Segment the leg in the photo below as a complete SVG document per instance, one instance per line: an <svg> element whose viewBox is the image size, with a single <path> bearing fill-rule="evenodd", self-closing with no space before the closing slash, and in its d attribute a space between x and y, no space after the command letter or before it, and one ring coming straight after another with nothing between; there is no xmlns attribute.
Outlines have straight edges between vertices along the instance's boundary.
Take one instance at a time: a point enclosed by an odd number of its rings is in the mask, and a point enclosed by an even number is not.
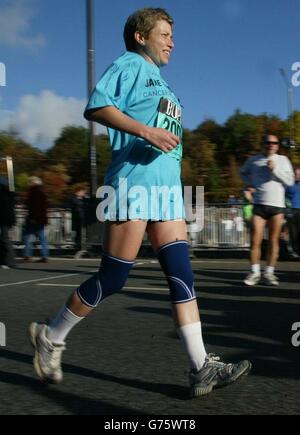
<svg viewBox="0 0 300 435"><path fill-rule="evenodd" d="M192 397L196 397L210 393L216 386L224 386L234 382L243 375L248 374L251 369L251 363L248 361L243 361L237 364L231 364L227 365L221 362L219 358L212 355L207 355L203 341L202 334L202 327L194 291L193 278L189 256L185 222L167 222L163 223L153 223L148 226L148 231L153 247L158 253L158 257L169 283L173 305L173 312L178 334L183 341L189 361L191 370L190 375L190 393Z"/></svg>
<svg viewBox="0 0 300 435"><path fill-rule="evenodd" d="M172 221L168 222L158 222L149 224L147 230L153 249L157 252L161 246L177 241L187 241L188 237L186 225L185 221ZM192 301L182 304L173 304L173 314L176 326L179 327L196 322L200 321L199 311L197 301L196 299Z"/></svg>
<svg viewBox="0 0 300 435"><path fill-rule="evenodd" d="M2 235L3 241L2 239L4 251L4 265L11 267L15 267L15 257L13 249L12 244L9 237L9 227L6 226L2 227Z"/></svg>
<svg viewBox="0 0 300 435"><path fill-rule="evenodd" d="M261 251L264 234L264 232L266 225L266 220L260 216L256 215L253 218L252 232L251 249L251 254L250 258L252 271L243 282L248 286L254 286L258 284L261 280Z"/></svg>
<svg viewBox="0 0 300 435"><path fill-rule="evenodd" d="M278 214L269 220L268 224L269 232L269 244L268 257L267 266L275 268L279 257L280 251L280 236L282 231L284 220L284 214Z"/></svg>
<svg viewBox="0 0 300 435"><path fill-rule="evenodd" d="M49 252L48 243L45 232L45 228L44 226L40 226L38 230L38 236L40 240L42 249L42 257L43 259L47 259L49 256Z"/></svg>
<svg viewBox="0 0 300 435"><path fill-rule="evenodd" d="M24 235L24 239L25 249L24 254L25 258L29 258L32 257L32 246L31 242L32 234L30 230L28 229L26 229Z"/></svg>
<svg viewBox="0 0 300 435"><path fill-rule="evenodd" d="M105 243L104 247L105 251L99 273L84 283L80 287L71 297L67 305L63 307L56 317L49 326L33 323L30 327L30 335L32 344L36 350L35 354L34 363L35 370L38 376L44 380L56 383L60 383L63 379L63 375L61 367L61 361L62 353L65 349L65 340L67 336L75 326L93 310L103 299L120 290L123 286L127 278L129 271L138 252L144 235L147 223L145 222L127 222L122 224L110 223L106 225Z"/></svg>
<svg viewBox="0 0 300 435"><path fill-rule="evenodd" d="M189 256L189 246L187 240L187 236L186 225L184 221L169 221L171 222L153 223L148 226L148 232L153 248L157 252L160 263L168 281L171 297L173 312L173 316L178 335L183 341L189 361L191 369L198 371L203 367L207 354L204 345L202 335L202 329L194 286L194 279Z"/></svg>
<svg viewBox="0 0 300 435"><path fill-rule="evenodd" d="M289 235L289 244L291 248L290 248L294 253L299 255L299 234L300 230L299 225L300 224L299 219L299 214L295 211L294 211L292 216L290 216L288 221Z"/></svg>
<svg viewBox="0 0 300 435"><path fill-rule="evenodd" d="M77 226L75 232L75 239L76 251L81 251L82 249L82 228L81 226Z"/></svg>
<svg viewBox="0 0 300 435"><path fill-rule="evenodd" d="M133 263L138 253L144 236L147 225L147 223L143 221L128 221L130 222L118 223L107 223L105 227L104 240L104 252L114 257ZM93 309L82 302L77 293L75 293L70 299L67 305L68 309L78 317L86 317Z"/></svg>
<svg viewBox="0 0 300 435"><path fill-rule="evenodd" d="M251 248L251 262L252 266L260 264L261 260L261 251L264 234L265 229L266 225L266 220L259 216L255 215L253 219L252 245Z"/></svg>

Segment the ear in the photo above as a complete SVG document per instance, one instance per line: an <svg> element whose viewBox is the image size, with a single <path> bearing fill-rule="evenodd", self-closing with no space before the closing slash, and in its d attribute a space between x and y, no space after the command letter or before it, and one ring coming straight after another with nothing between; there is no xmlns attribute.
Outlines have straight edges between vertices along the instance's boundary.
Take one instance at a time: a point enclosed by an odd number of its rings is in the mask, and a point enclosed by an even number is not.
<svg viewBox="0 0 300 435"><path fill-rule="evenodd" d="M145 44L146 39L145 38L142 33L137 31L134 36L136 41L139 45L144 46Z"/></svg>

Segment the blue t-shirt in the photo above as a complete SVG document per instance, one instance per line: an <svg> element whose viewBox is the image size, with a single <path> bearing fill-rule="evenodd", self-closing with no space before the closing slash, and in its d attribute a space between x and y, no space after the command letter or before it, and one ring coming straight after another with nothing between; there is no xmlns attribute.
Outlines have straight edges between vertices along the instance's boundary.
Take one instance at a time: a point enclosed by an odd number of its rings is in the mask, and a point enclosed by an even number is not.
<svg viewBox="0 0 300 435"><path fill-rule="evenodd" d="M295 209L300 209L300 182L296 182L294 186L290 187L288 187L286 191L288 199L291 201L292 208Z"/></svg>
<svg viewBox="0 0 300 435"><path fill-rule="evenodd" d="M174 150L167 154L149 144L143 139L109 128L108 132L112 150L112 162L108 169L104 183L107 189L105 194L109 194L109 187L113 188L116 193L116 208L112 207L112 202L106 203L111 205L103 210L103 220L129 220L133 219L156 220L172 220L185 218L181 179L181 167L182 143ZM126 52L113 63L102 76L91 96L85 112L108 106L114 106L130 117L148 126L166 128L178 136L182 136L181 118L181 104L160 74L160 69L155 65L148 62L139 54L132 52ZM164 199L160 196L159 188L164 191ZM169 193L169 207L166 203Z"/></svg>

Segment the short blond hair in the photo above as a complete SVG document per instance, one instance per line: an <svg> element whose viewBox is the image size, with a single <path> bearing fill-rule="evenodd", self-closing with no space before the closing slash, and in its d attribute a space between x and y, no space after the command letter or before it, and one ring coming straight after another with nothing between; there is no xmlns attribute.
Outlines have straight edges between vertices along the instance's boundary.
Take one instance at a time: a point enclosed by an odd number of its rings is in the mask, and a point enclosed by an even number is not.
<svg viewBox="0 0 300 435"><path fill-rule="evenodd" d="M124 30L124 39L127 51L136 51L136 47L135 32L140 32L147 39L151 31L155 26L157 22L163 20L167 22L173 27L174 21L170 15L165 9L157 8L145 8L137 11L130 16L127 21Z"/></svg>

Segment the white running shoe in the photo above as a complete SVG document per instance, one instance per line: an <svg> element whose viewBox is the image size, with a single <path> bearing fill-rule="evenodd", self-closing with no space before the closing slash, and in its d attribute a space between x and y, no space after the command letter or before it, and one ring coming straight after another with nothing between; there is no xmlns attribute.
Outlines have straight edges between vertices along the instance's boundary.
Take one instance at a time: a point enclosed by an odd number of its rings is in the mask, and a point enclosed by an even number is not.
<svg viewBox="0 0 300 435"><path fill-rule="evenodd" d="M254 286L260 283L261 279L261 275L256 273L250 273L247 277L244 282L247 286Z"/></svg>
<svg viewBox="0 0 300 435"><path fill-rule="evenodd" d="M276 274L270 273L265 273L263 277L263 280L265 284L269 286L273 286L275 287L279 286L279 279L274 275Z"/></svg>
<svg viewBox="0 0 300 435"><path fill-rule="evenodd" d="M35 371L39 378L47 382L57 384L63 382L63 374L61 365L62 353L66 349L65 345L54 345L47 337L48 326L46 325L36 323L32 323L30 326L29 332L32 345L35 349L35 354L33 362Z"/></svg>

